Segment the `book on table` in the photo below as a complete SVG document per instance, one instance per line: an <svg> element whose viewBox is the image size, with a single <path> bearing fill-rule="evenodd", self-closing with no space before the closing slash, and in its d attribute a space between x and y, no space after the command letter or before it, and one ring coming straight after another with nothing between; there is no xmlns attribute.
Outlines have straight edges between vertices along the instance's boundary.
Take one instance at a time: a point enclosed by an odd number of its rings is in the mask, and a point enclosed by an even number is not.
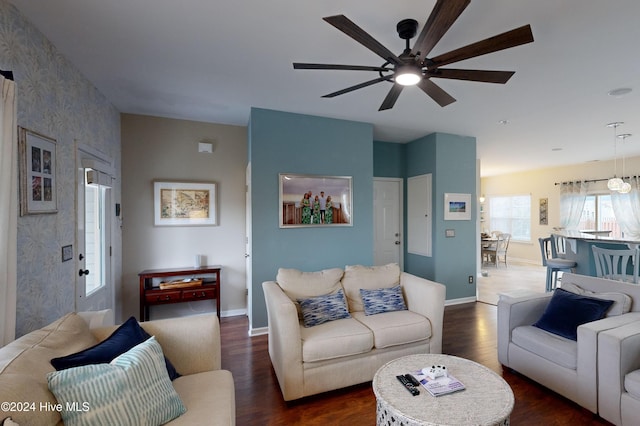
<svg viewBox="0 0 640 426"><path fill-rule="evenodd" d="M464 384L453 376L451 373L437 378L430 378L422 370L410 372L422 386L433 396L440 396L464 390L465 388Z"/></svg>

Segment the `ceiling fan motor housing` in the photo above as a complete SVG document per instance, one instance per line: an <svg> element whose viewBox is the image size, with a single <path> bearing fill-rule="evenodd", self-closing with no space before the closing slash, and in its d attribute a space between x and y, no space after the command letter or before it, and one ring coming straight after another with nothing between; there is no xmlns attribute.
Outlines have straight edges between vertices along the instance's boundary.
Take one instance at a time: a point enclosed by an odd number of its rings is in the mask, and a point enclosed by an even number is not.
<svg viewBox="0 0 640 426"><path fill-rule="evenodd" d="M400 38L406 40L413 38L417 34L418 22L413 19L404 19L398 23L396 28Z"/></svg>

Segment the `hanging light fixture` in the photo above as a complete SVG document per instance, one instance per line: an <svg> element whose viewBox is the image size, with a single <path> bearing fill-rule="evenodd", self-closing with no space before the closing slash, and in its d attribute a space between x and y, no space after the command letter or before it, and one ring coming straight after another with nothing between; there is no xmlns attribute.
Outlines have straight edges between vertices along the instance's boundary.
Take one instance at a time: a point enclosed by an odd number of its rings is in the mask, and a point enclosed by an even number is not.
<svg viewBox="0 0 640 426"><path fill-rule="evenodd" d="M631 190L631 184L628 182L624 181L625 169L625 156L624 151L623 149L622 158L622 175L623 183L618 191L625 194L630 192ZM617 135L618 138L622 139L622 147L624 150L624 143L625 139L633 135L629 134L620 134L622 135Z"/></svg>
<svg viewBox="0 0 640 426"><path fill-rule="evenodd" d="M614 177L608 180L607 186L609 190L615 191L619 191L624 183L621 179L617 177L617 127L623 124L623 122L613 122L606 125L609 127L613 127L614 131Z"/></svg>

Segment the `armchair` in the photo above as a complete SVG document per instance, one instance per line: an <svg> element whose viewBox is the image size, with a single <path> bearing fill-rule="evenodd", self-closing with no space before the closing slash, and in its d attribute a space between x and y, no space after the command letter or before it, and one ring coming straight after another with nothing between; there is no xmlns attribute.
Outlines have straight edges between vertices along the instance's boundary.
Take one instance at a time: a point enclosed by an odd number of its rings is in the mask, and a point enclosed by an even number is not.
<svg viewBox="0 0 640 426"><path fill-rule="evenodd" d="M598 362L598 393L599 413L602 418L616 425L621 426L637 425L640 411L640 321L601 333L598 340L599 357Z"/></svg>

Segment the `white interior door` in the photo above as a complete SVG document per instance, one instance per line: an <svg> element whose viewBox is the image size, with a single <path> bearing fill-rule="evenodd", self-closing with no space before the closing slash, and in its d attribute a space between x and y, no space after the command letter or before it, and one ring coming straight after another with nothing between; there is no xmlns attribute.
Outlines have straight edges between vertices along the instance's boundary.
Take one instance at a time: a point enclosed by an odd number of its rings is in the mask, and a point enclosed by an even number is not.
<svg viewBox="0 0 640 426"><path fill-rule="evenodd" d="M402 229L402 179L386 178L376 178L373 183L374 193L374 261L375 265L382 265L390 263L397 263L402 267L403 240L401 231Z"/></svg>
<svg viewBox="0 0 640 426"><path fill-rule="evenodd" d="M111 239L112 227L115 215L113 205L111 201L111 182L113 173L109 162L79 147L77 151L77 211L76 260L77 264L76 301L76 311L93 311L105 309L114 309L114 295L111 259Z"/></svg>
<svg viewBox="0 0 640 426"><path fill-rule="evenodd" d="M407 241L407 252L424 256L432 256L432 175L428 174L412 177L407 179L407 232L408 236Z"/></svg>

